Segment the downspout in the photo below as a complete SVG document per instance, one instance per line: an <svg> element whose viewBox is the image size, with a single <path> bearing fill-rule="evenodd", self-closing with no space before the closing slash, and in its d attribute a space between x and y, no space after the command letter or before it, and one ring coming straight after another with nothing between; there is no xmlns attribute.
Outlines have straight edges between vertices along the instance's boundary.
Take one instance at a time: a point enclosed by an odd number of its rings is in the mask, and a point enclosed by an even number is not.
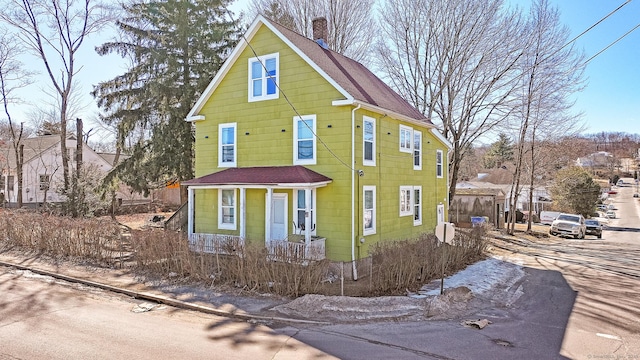
<svg viewBox="0 0 640 360"><path fill-rule="evenodd" d="M355 230L355 190L355 179L356 173L355 169L351 169L351 216L352 227L351 232L351 246L352 264L353 280L357 280L358 278L356 265L355 246L356 231ZM355 162L355 127L356 129L355 120L355 112L362 106L359 103L352 111L352 139L352 147L351 166L354 166Z"/></svg>

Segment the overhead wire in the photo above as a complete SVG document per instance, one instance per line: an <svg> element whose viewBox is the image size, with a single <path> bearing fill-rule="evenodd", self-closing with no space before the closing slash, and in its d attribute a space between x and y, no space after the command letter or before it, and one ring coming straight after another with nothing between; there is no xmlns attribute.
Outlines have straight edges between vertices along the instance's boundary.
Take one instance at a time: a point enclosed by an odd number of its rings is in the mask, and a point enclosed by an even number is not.
<svg viewBox="0 0 640 360"><path fill-rule="evenodd" d="M339 161L343 165L348 168L352 171L357 171L354 167L350 165L340 158L309 125L290 100L280 85L276 80L269 72L257 53L254 48L248 40L243 31L241 36L256 58L260 64L267 75L268 79L272 81L278 90L282 95L284 99L289 105L292 109L296 115L309 130L313 135L333 157ZM227 8L226 11L231 20L232 23L235 23L235 19Z"/></svg>

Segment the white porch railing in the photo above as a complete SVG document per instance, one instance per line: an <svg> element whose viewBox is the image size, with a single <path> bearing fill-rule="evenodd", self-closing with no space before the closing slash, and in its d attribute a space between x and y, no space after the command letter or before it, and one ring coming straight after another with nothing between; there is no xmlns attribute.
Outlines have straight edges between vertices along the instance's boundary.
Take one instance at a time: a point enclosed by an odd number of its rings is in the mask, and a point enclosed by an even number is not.
<svg viewBox="0 0 640 360"><path fill-rule="evenodd" d="M267 247L269 259L276 261L295 263L301 263L307 261L321 260L326 259L325 238L313 237L309 247L305 244L303 236L295 235L291 235L287 240L273 241L268 242ZM239 254L245 245L244 240L240 236L197 233L189 234L189 245L191 250L198 252L223 254L232 255Z"/></svg>
<svg viewBox="0 0 640 360"><path fill-rule="evenodd" d="M244 240L240 236L215 234L193 233L189 235L189 245L192 251L208 253L212 253L232 255L237 254L244 246Z"/></svg>
<svg viewBox="0 0 640 360"><path fill-rule="evenodd" d="M275 241L271 240L267 246L270 257L274 260L278 261L295 262L302 262L310 260L321 260L326 258L325 244L326 238L313 237L309 246L308 247L304 241L304 236L292 235L286 240Z"/></svg>

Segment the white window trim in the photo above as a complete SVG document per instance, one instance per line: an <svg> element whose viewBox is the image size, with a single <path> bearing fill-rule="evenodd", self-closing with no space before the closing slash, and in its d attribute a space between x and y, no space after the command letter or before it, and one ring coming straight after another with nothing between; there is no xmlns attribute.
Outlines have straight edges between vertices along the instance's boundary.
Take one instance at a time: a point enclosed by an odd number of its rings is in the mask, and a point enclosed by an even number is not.
<svg viewBox="0 0 640 360"><path fill-rule="evenodd" d="M399 215L400 217L413 215L413 186L400 186L399 199ZM403 210L403 199L405 207ZM406 197L408 193L408 199Z"/></svg>
<svg viewBox="0 0 640 360"><path fill-rule="evenodd" d="M252 102L275 99L279 98L279 91L276 87L276 93L269 95L266 94L266 81L269 77L264 74L265 60L275 58L276 62L276 73L274 77L275 82L278 87L279 83L279 76L280 72L279 65L279 52L271 54L250 58L248 62L248 101ZM252 64L259 60L263 71L263 95L259 96L253 96Z"/></svg>
<svg viewBox="0 0 640 360"><path fill-rule="evenodd" d="M317 139L316 135L317 123L316 115L303 115L299 116L295 116L293 119L293 165L315 165L317 162ZM313 120L312 133L312 139L313 155L312 159L298 159L298 122L305 120Z"/></svg>
<svg viewBox="0 0 640 360"><path fill-rule="evenodd" d="M415 145L414 145L413 158L413 166L414 170L422 170L422 150L423 146L422 137L422 132L415 130L414 129L413 140L413 145L416 141L416 139L419 139L419 148L416 149ZM419 163L416 166L416 159L417 158Z"/></svg>
<svg viewBox="0 0 640 360"><path fill-rule="evenodd" d="M413 222L414 226L422 225L422 186L415 186L414 185L412 195L413 199L412 208L413 206L414 213ZM414 192L418 191L419 193L419 198L417 200ZM416 219L416 218L416 213L417 211L418 219Z"/></svg>
<svg viewBox="0 0 640 360"><path fill-rule="evenodd" d="M362 136L363 140L363 165L368 166L376 166L376 125L375 118L370 117L366 116L363 116L363 132ZM366 145L367 141L365 139L366 123L368 122L372 123L373 139L371 142L372 144L372 159L365 159L366 149Z"/></svg>
<svg viewBox="0 0 640 360"><path fill-rule="evenodd" d="M312 227L311 231L311 235L316 235L317 227L316 217L317 213L316 209L317 205L316 196L316 189L311 189L312 206L310 209L312 214L311 221ZM298 197L299 199L298 191L300 190L304 191L306 189L294 189L293 194L294 192L294 217L295 221L298 221L298 216L297 212L304 209L298 208ZM297 227L294 227L294 233L302 232L303 235L304 233L299 223L295 223Z"/></svg>
<svg viewBox="0 0 640 360"><path fill-rule="evenodd" d="M236 189L226 189L218 188L218 228L228 230L237 230L237 212L238 208L237 201L237 193ZM231 224L227 223L223 223L222 200L222 194L223 190L229 190L233 191L234 196L233 197L233 210L234 218L233 216L234 222Z"/></svg>
<svg viewBox="0 0 640 360"><path fill-rule="evenodd" d="M443 178L444 170L444 154L442 150L436 150L436 174L437 178ZM440 162L438 162L438 154L440 154Z"/></svg>
<svg viewBox="0 0 640 360"><path fill-rule="evenodd" d="M376 233L376 227L377 229L376 223L377 219L376 210L376 186L363 186L363 215L362 219L363 223L363 235L371 235ZM364 227L364 214L366 209L365 204L366 199L365 194L367 191L371 191L373 196L372 221L372 228L368 229Z"/></svg>
<svg viewBox="0 0 640 360"><path fill-rule="evenodd" d="M403 125L399 125L399 151L402 152L409 153L413 153L413 128ZM403 136L402 137L403 132L408 132L409 139L409 147L403 146L405 145L402 140Z"/></svg>
<svg viewBox="0 0 640 360"><path fill-rule="evenodd" d="M218 167L237 167L237 154L238 150L237 137L237 123L225 123L219 124L218 135ZM234 128L234 137L233 141L234 153L233 162L223 162L223 145L222 136L224 128Z"/></svg>

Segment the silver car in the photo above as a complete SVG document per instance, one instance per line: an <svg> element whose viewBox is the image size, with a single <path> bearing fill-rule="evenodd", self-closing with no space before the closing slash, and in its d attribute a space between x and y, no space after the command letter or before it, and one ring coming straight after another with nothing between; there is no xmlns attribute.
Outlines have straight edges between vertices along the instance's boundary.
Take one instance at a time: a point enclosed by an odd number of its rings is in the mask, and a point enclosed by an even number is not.
<svg viewBox="0 0 640 360"><path fill-rule="evenodd" d="M577 238L581 239L585 237L586 229L585 219L582 215L578 214L573 214L561 213L553 222L549 231L549 235L557 235L572 236L577 239Z"/></svg>

